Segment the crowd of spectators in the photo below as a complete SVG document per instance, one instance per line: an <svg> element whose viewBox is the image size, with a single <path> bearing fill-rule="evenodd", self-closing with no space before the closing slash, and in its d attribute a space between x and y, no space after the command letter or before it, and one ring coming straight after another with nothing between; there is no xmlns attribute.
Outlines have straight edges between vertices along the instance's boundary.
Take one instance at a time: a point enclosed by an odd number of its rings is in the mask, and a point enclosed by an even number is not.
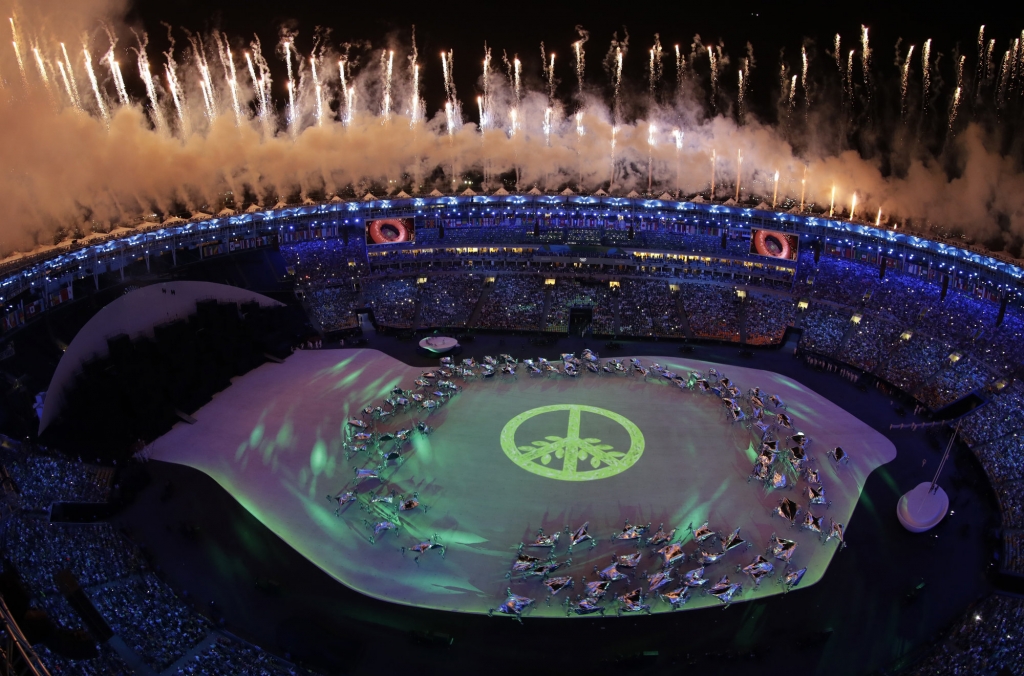
<svg viewBox="0 0 1024 676"><path fill-rule="evenodd" d="M648 280L628 279L622 281L620 299L620 333L628 335L682 337L686 335L685 327L686 322L680 314L676 294L670 290L668 283L662 280Z"/></svg>
<svg viewBox="0 0 1024 676"><path fill-rule="evenodd" d="M205 649L188 660L174 672L175 676L293 676L296 672L292 666L281 661L272 655L254 646L235 641L222 636Z"/></svg>
<svg viewBox="0 0 1024 676"><path fill-rule="evenodd" d="M397 278L379 278L368 280L363 287L363 299L364 305L372 307L377 324L398 328L411 328L415 318L417 289L414 277L399 277Z"/></svg>
<svg viewBox="0 0 1024 676"><path fill-rule="evenodd" d="M1003 535L1003 563L1002 567L1004 571L1020 575L1024 575L1024 531L1016 530L1006 530Z"/></svg>
<svg viewBox="0 0 1024 676"><path fill-rule="evenodd" d="M880 371L882 378L906 392L914 392L933 374L945 366L949 365L949 358L953 353L952 348L947 344L920 334L915 334L908 340L901 340Z"/></svg>
<svg viewBox="0 0 1024 676"><path fill-rule="evenodd" d="M878 282L878 274L876 268L873 276L867 273L869 266L853 261L835 257L828 257L821 260L813 276L812 292L815 299L828 301L855 308L861 306L865 301L865 297Z"/></svg>
<svg viewBox="0 0 1024 676"><path fill-rule="evenodd" d="M86 587L127 577L145 570L145 563L138 549L108 523L86 524L53 524L42 518L23 516L7 520L4 534L5 556L16 565L29 589L36 594L56 594L58 589L53 575L64 569L71 570L81 586Z"/></svg>
<svg viewBox="0 0 1024 676"><path fill-rule="evenodd" d="M596 285L585 285L574 279L560 279L551 289L548 311L545 322L546 330L557 332L567 332L571 309L580 307L585 308L593 308L598 305L599 289Z"/></svg>
<svg viewBox="0 0 1024 676"><path fill-rule="evenodd" d="M734 289L730 287L707 283L682 285L680 292L680 299L690 327L695 337L734 342L740 342L739 309L740 301Z"/></svg>
<svg viewBox="0 0 1024 676"><path fill-rule="evenodd" d="M11 516L4 522L2 536L5 561L14 566L30 595L30 607L44 611L55 624L65 630L86 630L82 618L59 591L53 574L66 569L70 571L112 629L147 664L158 672L164 670L201 643L211 632L209 623L179 600L170 588L149 572L138 548L108 523L59 524L31 515ZM292 666L253 646L218 634L217 640L175 670L176 674L226 674L248 676L288 676L296 673ZM135 673L107 644L96 644L97 656L87 659L70 659L55 652L41 642L34 646L53 676L129 676Z"/></svg>
<svg viewBox="0 0 1024 676"><path fill-rule="evenodd" d="M800 342L800 347L806 350L828 355L834 354L840 346L844 335L851 322L848 313L826 305L812 304L802 318L801 325L803 332Z"/></svg>
<svg viewBox="0 0 1024 676"><path fill-rule="evenodd" d="M465 327L469 321L480 297L484 280L479 276L453 275L445 275L432 278L420 287L420 314L419 325L423 327L439 328L444 327Z"/></svg>
<svg viewBox="0 0 1024 676"><path fill-rule="evenodd" d="M1019 384L1013 384L994 394L989 394L990 401L962 420L961 435L971 446L1001 438L1017 430L1024 429L1024 388Z"/></svg>
<svg viewBox="0 0 1024 676"><path fill-rule="evenodd" d="M281 252L287 264L294 268L296 278L298 282L310 287L331 286L366 273L366 250L364 240L361 236L351 236L347 244L342 238L320 239L291 243L282 245Z"/></svg>
<svg viewBox="0 0 1024 676"><path fill-rule="evenodd" d="M952 632L950 636L937 647L932 654L910 672L912 676L952 676L1012 674L1024 674L1024 653L1021 649L1021 644L1024 639L1024 600L994 594L968 612Z"/></svg>
<svg viewBox="0 0 1024 676"><path fill-rule="evenodd" d="M923 313L940 302L940 287L919 277L894 272L890 272L875 286L868 304L869 309L898 323L903 327L915 325ZM863 270L862 275L877 274L874 266L863 266L871 271Z"/></svg>
<svg viewBox="0 0 1024 676"><path fill-rule="evenodd" d="M473 226L445 227L443 238L439 237L440 231L436 228L422 228L418 230L416 235L418 244L434 243L436 246L483 245L515 244L529 242L532 238L532 230L522 226L503 225L502 227L477 227Z"/></svg>
<svg viewBox="0 0 1024 676"><path fill-rule="evenodd" d="M898 326L887 320L864 316L859 324L852 328L853 332L838 356L841 360L868 372L872 372L896 345L902 332Z"/></svg>
<svg viewBox="0 0 1024 676"><path fill-rule="evenodd" d="M99 644L97 657L79 660L66 658L47 648L45 644L40 643L33 646L37 654L45 665L52 676L134 676L137 672L126 664L114 650L107 645Z"/></svg>
<svg viewBox="0 0 1024 676"><path fill-rule="evenodd" d="M932 306L918 323L920 329L936 339L958 346L966 346L982 335L987 327L994 327L998 308L996 304L988 302L981 302L971 295L950 289L944 301Z"/></svg>
<svg viewBox="0 0 1024 676"><path fill-rule="evenodd" d="M48 509L52 503L60 502L98 503L108 501L112 486L113 471L109 468L85 464L60 457L36 454L28 455L18 452L5 452L0 455L0 461L16 485L22 510L39 511Z"/></svg>
<svg viewBox="0 0 1024 676"><path fill-rule="evenodd" d="M755 345L768 345L780 343L787 328L794 324L796 303L792 297L760 293L748 293L745 303L745 315L744 324L747 343Z"/></svg>
<svg viewBox="0 0 1024 676"><path fill-rule="evenodd" d="M937 410L960 399L973 391L981 389L992 376L991 371L984 365L965 355L950 366L942 369L926 382L915 394L916 398L923 402L931 409Z"/></svg>
<svg viewBox="0 0 1024 676"><path fill-rule="evenodd" d="M339 286L312 290L306 294L306 299L314 320L319 323L324 332L329 332L356 327L357 319L352 310L355 305L356 295L352 289L346 286Z"/></svg>
<svg viewBox="0 0 1024 676"><path fill-rule="evenodd" d="M161 671L172 664L203 640L210 631L209 623L180 600L168 586L153 575L149 573L103 584L85 591L113 631L121 636L140 658L157 671Z"/></svg>
<svg viewBox="0 0 1024 676"><path fill-rule="evenodd" d="M1006 313L1003 324L997 327L993 326L988 327L970 349L972 355L1002 374L1009 374L1017 370L1021 361L1020 345L1024 345L1024 322L1011 310Z"/></svg>
<svg viewBox="0 0 1024 676"><path fill-rule="evenodd" d="M995 484L1005 484L1024 479L1024 433L1014 433L992 442L980 445L974 447L974 451L985 470L991 482Z"/></svg>
<svg viewBox="0 0 1024 676"><path fill-rule="evenodd" d="M993 485L1000 508L1003 528L1024 529L1024 481L1019 480Z"/></svg>
<svg viewBox="0 0 1024 676"><path fill-rule="evenodd" d="M476 324L482 328L515 330L536 330L540 323L547 291L542 278L536 276L508 275L501 275L496 277L494 285L481 307Z"/></svg>

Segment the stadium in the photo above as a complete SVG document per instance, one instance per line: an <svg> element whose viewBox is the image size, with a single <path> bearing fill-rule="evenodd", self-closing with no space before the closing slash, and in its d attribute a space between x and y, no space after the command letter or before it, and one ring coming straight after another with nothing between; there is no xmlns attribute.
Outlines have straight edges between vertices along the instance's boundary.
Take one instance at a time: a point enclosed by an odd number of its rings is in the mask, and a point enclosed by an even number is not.
<svg viewBox="0 0 1024 676"><path fill-rule="evenodd" d="M400 6L98 0L0 0L10 35L0 48L0 652L0 671L35 676L323 676L380 673L634 673L1021 674L1024 608L1024 295L1024 44L1013 9L964 6L951 14L899 4L796 8L735 1L725 8L621 3L524 5Z"/></svg>
<svg viewBox="0 0 1024 676"><path fill-rule="evenodd" d="M54 673L217 673L231 665L325 673L372 668L373 645L398 644L404 659L467 666L514 650L520 659L652 669L674 664L752 670L795 659L858 664L932 674L934 655L992 645L991 624L1009 633L1020 607L1019 342L1024 323L1014 295L1021 272L1016 260L910 232L832 218L693 201L564 194L503 194L343 200L138 227L128 236L98 238L4 264L5 373L14 374L5 404L5 600L33 653ZM949 443L953 452L936 479L950 498L948 514L929 533L911 534L896 519L900 496L933 476ZM773 460L760 475L758 444L791 445L805 435L807 456ZM545 638L554 628L570 647L607 631L607 643L553 657ZM560 440L552 464L517 454L533 437ZM168 345L187 345L186 357L171 356ZM75 460L55 449L80 448Z"/></svg>

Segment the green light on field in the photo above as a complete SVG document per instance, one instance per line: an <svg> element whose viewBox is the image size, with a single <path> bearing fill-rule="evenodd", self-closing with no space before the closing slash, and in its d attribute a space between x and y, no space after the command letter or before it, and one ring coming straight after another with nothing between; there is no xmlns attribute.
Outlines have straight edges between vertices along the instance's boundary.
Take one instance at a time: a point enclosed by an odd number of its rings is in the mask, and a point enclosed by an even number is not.
<svg viewBox="0 0 1024 676"><path fill-rule="evenodd" d="M291 446L294 439L294 426L290 420L286 420L279 429L275 441L275 445L287 448Z"/></svg>
<svg viewBox="0 0 1024 676"><path fill-rule="evenodd" d="M318 476L323 473L327 464L327 447L325 443L322 439L318 438L313 447L310 457L310 467L314 476Z"/></svg>

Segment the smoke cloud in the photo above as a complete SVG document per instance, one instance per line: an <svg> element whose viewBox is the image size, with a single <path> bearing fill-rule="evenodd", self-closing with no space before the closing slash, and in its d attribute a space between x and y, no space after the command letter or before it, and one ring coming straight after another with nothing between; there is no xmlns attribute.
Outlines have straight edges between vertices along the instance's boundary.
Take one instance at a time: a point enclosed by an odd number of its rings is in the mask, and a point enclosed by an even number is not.
<svg viewBox="0 0 1024 676"><path fill-rule="evenodd" d="M561 72L562 90L553 101L540 77L526 78L520 101L498 62L487 77L487 124L481 129L466 95L456 124L449 125L444 110L423 111L423 92L414 90L410 45L331 45L327 31L319 34L313 54L280 48L293 34L283 28L278 44L261 46L250 36L212 35L189 42L181 32L174 56L148 53L151 89L138 66L146 44L124 26L125 0L43 1L23 6L0 2L14 20L13 42L0 39L0 167L0 249L4 253L54 241L54 234L105 231L154 212L217 211L230 192L238 209L251 199L269 207L284 198L329 195L463 189L466 175L485 179L473 189L494 191L505 177L512 189L648 191L688 197L709 191L714 151L717 199L730 197L740 169L744 197L771 196L778 170L780 202L795 206L803 193L807 204L826 212L835 188L837 213L848 212L856 191L857 216L873 222L880 208L883 222L926 225L997 246L1017 246L1024 233L1024 180L1009 133L979 101L989 96L993 110L1005 110L1024 93L1024 79L1004 82L994 65L966 66L979 80L961 84L971 100L950 123L883 109L867 88L888 86L886 78L847 77L829 54L816 61L813 47L806 77L800 54L772 69L800 75L797 112L791 115L786 88L778 96L779 121L767 122L737 108L737 68L754 68L751 49L732 66L722 47L697 46L675 59L676 70L612 92L615 58L583 79ZM265 101L272 89L264 59L291 59L291 97ZM923 92L919 72L911 84L937 117L954 93L943 90L933 57L929 92ZM479 67L476 56L454 54L450 68ZM915 127L939 129L923 142L914 142ZM623 39L608 50L630 58ZM88 50L97 84L93 88L83 50ZM647 58L647 47L633 35L634 51ZM382 50L395 50L394 59L382 58ZM717 89L711 88L713 56ZM112 50L107 30L119 41ZM558 69L575 68L567 58Z"/></svg>

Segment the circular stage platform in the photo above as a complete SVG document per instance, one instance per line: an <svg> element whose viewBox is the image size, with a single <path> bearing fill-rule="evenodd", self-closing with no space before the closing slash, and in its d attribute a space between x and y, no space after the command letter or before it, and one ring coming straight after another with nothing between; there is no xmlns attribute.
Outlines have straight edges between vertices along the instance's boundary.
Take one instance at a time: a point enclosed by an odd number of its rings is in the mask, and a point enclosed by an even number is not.
<svg viewBox="0 0 1024 676"><path fill-rule="evenodd" d="M831 402L793 381L770 372L732 366L727 374L744 392L755 385L784 399L793 427L810 437L808 461L820 474L821 504L811 504L811 485L793 473L786 488L772 489L759 480L747 481L761 443L744 423L731 423L720 397L681 389L668 379L617 374L568 376L501 375L464 382L464 389L432 414L417 408L376 424L379 431L413 429L417 420L436 428L430 435L412 433L401 462L379 470L380 456L345 452L349 421L399 387L415 388L423 373L373 350L298 351L282 365L265 365L248 374L195 414L198 424L177 426L153 445L153 458L190 465L210 475L274 532L337 580L365 594L402 604L483 614L502 605L508 591L534 600L526 615L566 616L561 600L580 593L616 560L623 579L612 584L601 606L615 613L613 597L640 588L654 613L674 607L648 591L666 556L656 551L677 542L682 560L672 565L659 593L679 589L685 573L703 566L708 590L727 575L737 602L783 592L786 575L806 569L798 587L818 582L840 545L837 538L824 542L833 524L847 525L868 473L896 456L891 442ZM548 590L541 575L511 573L521 554L538 559L527 568L554 565L546 579L569 576L575 587L545 603ZM691 371L706 372L713 364L670 358L649 358L684 376ZM694 587L683 608L719 605L723 600ZM737 568L757 564L761 554L773 570L758 582ZM620 539L626 523L650 527L635 539ZM570 534L586 524L589 537L568 552ZM842 446L849 460L837 464L828 451ZM411 548L434 540L441 546L417 555ZM530 547L542 531L555 545ZM660 531L668 536L663 543L643 546ZM412 497L420 503L405 512L398 505ZM705 522L714 534L696 541ZM351 494L340 508L332 496ZM398 528L372 531L386 521ZM370 470L368 478L357 479L357 470ZM783 508L790 500L797 513Z"/></svg>
<svg viewBox="0 0 1024 676"><path fill-rule="evenodd" d="M419 346L426 351L436 354L444 354L449 352L459 346L458 342L454 337L438 336L430 336L419 341Z"/></svg>
<svg viewBox="0 0 1024 676"><path fill-rule="evenodd" d="M945 491L939 486L935 486L935 492L931 491L931 482L923 482L902 496L898 503L897 510L897 517L902 525L910 532L919 533L932 529L944 518L949 507L949 499Z"/></svg>

